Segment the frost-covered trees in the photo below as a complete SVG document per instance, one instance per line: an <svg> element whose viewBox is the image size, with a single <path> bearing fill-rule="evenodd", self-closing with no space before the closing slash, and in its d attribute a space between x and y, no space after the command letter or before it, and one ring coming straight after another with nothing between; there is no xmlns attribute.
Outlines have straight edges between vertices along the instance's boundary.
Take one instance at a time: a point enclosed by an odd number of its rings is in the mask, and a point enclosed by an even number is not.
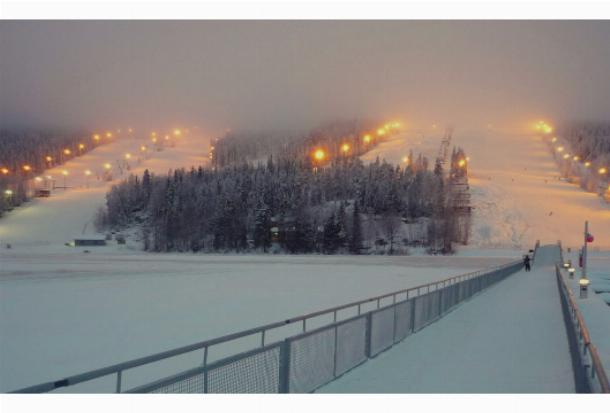
<svg viewBox="0 0 610 413"><path fill-rule="evenodd" d="M280 157L258 165L244 164L218 169L204 169L178 170L166 176L156 176L146 171L141 179L134 176L113 187L107 196L107 211L103 220L108 227L119 228L134 225L144 227L140 234L146 234L145 246L152 251L237 251L256 250L261 252L279 249L294 253L318 252L331 254L340 252L357 254L363 252L362 216L383 217L385 235L392 251L399 240L397 231L402 222L422 218L433 218L443 222L446 199L443 177L426 169L416 169L412 166L402 168L380 161L365 165L357 158L332 162L323 168L314 169L308 160ZM440 233L434 237L444 237L445 233Z"/></svg>

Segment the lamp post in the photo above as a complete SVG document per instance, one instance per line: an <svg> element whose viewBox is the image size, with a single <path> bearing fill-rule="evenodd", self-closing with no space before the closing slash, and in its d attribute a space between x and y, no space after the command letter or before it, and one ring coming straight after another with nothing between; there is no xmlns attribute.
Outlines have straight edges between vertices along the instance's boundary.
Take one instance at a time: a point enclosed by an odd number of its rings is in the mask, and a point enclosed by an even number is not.
<svg viewBox="0 0 610 413"><path fill-rule="evenodd" d="M586 266L587 268L587 249L588 243L593 242L594 238L592 234L589 233L588 228L588 221L585 221L584 234L584 242L582 254L582 268L581 277L579 281L580 291L580 298L582 299L587 298L588 294L588 289L589 281L587 277Z"/></svg>

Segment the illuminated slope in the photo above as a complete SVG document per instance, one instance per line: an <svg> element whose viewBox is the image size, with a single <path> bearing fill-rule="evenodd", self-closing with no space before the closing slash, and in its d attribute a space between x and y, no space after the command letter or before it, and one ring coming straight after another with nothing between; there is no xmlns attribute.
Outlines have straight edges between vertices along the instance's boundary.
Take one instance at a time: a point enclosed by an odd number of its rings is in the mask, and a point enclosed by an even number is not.
<svg viewBox="0 0 610 413"><path fill-rule="evenodd" d="M116 142L99 147L81 157L76 158L59 167L46 171L43 175L53 177L56 186L63 187L65 182L68 189L55 189L50 198L38 198L21 207L17 208L0 219L0 245L10 243L14 248L39 246L64 248L64 243L84 234L94 234L93 218L97 209L104 204L106 191L120 179L127 177L131 173L141 173L147 168L156 173L166 173L169 169L205 164L208 140L199 134L189 134L176 139L175 147L168 146L162 151L152 151L148 137L118 137ZM114 181L108 182L101 179L105 171L104 164L110 164ZM123 169L127 162L130 166L130 171ZM141 151L142 144L147 146L146 152ZM92 172L88 178L84 173L88 170ZM64 176L62 171L67 171L68 175ZM129 152L130 160L125 158Z"/></svg>
<svg viewBox="0 0 610 413"><path fill-rule="evenodd" d="M471 245L477 247L530 248L537 239L547 243L562 240L565 246L576 247L581 243L584 219L589 219L592 233L598 236L592 248L610 249L610 206L594 194L584 192L577 186L560 180L557 167L541 139L530 134L491 129L472 131L466 131L458 126L455 130L452 145L462 146L470 158L469 169L474 210ZM440 133L432 131L424 134L407 131L388 142L384 142L362 158L366 161L374 161L376 156L398 164L411 148L415 154L422 152L430 158L432 164L436 156L441 139Z"/></svg>

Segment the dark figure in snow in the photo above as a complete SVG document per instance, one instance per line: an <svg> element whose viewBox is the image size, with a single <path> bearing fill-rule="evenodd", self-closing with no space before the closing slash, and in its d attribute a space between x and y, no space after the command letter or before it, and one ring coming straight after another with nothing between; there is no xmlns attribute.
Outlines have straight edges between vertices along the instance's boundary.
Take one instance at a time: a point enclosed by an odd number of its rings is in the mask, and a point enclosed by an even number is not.
<svg viewBox="0 0 610 413"><path fill-rule="evenodd" d="M525 255L523 262L524 263L525 271L528 272L531 270L531 266L530 259L529 255Z"/></svg>

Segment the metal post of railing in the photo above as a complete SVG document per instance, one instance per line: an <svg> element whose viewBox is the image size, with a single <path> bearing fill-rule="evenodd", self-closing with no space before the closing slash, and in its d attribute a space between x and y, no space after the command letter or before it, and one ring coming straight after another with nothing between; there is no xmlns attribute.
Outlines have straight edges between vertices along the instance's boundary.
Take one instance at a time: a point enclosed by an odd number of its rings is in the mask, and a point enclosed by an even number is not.
<svg viewBox="0 0 610 413"><path fill-rule="evenodd" d="M289 393L290 391L289 385L290 365L290 341L287 337L282 343L280 349L279 377L278 382L279 382L279 386L278 393Z"/></svg>
<svg viewBox="0 0 610 413"><path fill-rule="evenodd" d="M338 345L338 327L339 326L335 325L334 330L334 345L333 366L333 377L337 377L337 355L338 351L337 347Z"/></svg>
<svg viewBox="0 0 610 413"><path fill-rule="evenodd" d="M306 332L306 319L303 319L302 324L302 331L305 332Z"/></svg>
<svg viewBox="0 0 610 413"><path fill-rule="evenodd" d="M417 299L418 298L413 298L411 301L411 321L410 319L411 325L411 331L412 333L415 332L415 317L416 307L415 302Z"/></svg>
<svg viewBox="0 0 610 413"><path fill-rule="evenodd" d="M265 331L267 330L262 330L261 333L261 347L264 347L265 343Z"/></svg>
<svg viewBox="0 0 610 413"><path fill-rule="evenodd" d="M368 312L366 315L366 320L365 341L366 339L365 346L365 353L367 358L371 358L371 354L372 322L372 312Z"/></svg>
<svg viewBox="0 0 610 413"><path fill-rule="evenodd" d="M121 393L122 372L122 371L123 370L119 370L117 373L116 378L116 393Z"/></svg>

